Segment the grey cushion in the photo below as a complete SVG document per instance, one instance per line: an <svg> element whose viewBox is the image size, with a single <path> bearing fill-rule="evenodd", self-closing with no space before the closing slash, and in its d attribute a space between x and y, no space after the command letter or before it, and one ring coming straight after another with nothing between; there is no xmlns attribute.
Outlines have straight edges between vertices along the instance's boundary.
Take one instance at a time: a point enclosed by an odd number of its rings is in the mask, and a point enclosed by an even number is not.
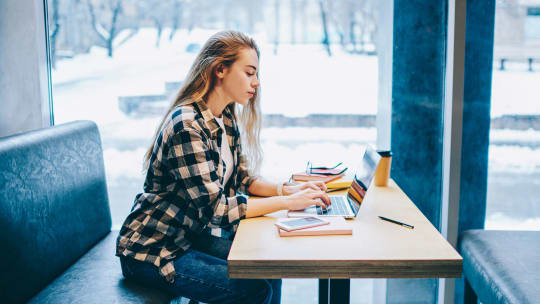
<svg viewBox="0 0 540 304"><path fill-rule="evenodd" d="M119 231L113 231L108 235L72 266L69 268L37 295L31 299L29 303L169 303L172 299L170 295L155 289L147 288L143 286L124 279L121 272L119 258L114 255L115 251L115 241Z"/></svg>
<svg viewBox="0 0 540 304"><path fill-rule="evenodd" d="M460 236L460 250L463 260L464 274L481 302L486 303L538 303L540 299L540 255L540 231L508 231L486 230L470 230L463 232Z"/></svg>
<svg viewBox="0 0 540 304"><path fill-rule="evenodd" d="M111 219L106 185L100 136L96 125L89 121L79 121L25 133L0 139L0 242L2 246L0 252L0 293L3 299L11 303L23 302L35 294L89 250L93 245L110 231Z"/></svg>

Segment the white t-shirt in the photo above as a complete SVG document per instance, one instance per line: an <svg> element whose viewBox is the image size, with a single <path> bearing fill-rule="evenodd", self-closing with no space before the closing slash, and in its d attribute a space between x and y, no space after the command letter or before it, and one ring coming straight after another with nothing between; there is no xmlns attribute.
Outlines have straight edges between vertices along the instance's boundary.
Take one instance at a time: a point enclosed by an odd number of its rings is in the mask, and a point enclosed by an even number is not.
<svg viewBox="0 0 540 304"><path fill-rule="evenodd" d="M226 168L223 180L223 187L226 185L233 171L233 158L231 150L229 144L228 139L223 121L223 117L220 118L216 117L215 118L222 129L223 130L222 134L221 157L225 163L226 164Z"/></svg>

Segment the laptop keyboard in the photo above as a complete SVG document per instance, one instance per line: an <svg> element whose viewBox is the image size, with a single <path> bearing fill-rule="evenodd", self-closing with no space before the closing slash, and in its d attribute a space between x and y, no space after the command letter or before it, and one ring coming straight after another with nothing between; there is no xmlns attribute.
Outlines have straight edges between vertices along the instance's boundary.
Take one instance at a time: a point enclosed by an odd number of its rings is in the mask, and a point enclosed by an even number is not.
<svg viewBox="0 0 540 304"><path fill-rule="evenodd" d="M331 196L330 198L332 204L325 210L321 207L320 206L316 206L318 215L349 215L348 209L346 204L347 204L346 200L342 197L338 196Z"/></svg>

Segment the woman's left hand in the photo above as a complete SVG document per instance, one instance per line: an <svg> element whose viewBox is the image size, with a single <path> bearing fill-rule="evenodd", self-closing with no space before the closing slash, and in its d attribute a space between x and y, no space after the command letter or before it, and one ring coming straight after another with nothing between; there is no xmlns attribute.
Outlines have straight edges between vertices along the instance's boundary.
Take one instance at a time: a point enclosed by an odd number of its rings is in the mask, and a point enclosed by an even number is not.
<svg viewBox="0 0 540 304"><path fill-rule="evenodd" d="M305 189L311 189L319 191L327 192L327 188L324 182L318 181L312 181L310 182L301 183L296 185L284 186L283 189L283 195L290 195L296 193Z"/></svg>

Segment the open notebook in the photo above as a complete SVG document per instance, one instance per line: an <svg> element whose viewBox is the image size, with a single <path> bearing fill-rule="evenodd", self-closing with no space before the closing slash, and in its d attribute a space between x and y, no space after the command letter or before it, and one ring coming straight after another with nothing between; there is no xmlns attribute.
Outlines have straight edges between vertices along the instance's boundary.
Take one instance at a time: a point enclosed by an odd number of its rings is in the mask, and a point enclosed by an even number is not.
<svg viewBox="0 0 540 304"><path fill-rule="evenodd" d="M326 225L303 229L291 231L286 231L282 229L278 228L278 232L281 237L296 236L303 236L326 235L352 235L352 225L348 223L343 217L328 217L324 219L331 223ZM289 218L277 219L279 220L290 220Z"/></svg>

